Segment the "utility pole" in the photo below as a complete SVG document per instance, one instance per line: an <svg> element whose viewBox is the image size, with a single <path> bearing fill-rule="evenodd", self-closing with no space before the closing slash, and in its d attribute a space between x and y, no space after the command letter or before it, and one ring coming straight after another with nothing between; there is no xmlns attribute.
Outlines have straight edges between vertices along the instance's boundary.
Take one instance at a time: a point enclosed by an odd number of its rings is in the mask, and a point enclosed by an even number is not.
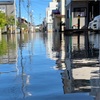
<svg viewBox="0 0 100 100"><path fill-rule="evenodd" d="M30 29L29 16L30 18L30 10L29 12L30 4L30 0L28 0L28 6L27 4L28 12L28 33Z"/></svg>
<svg viewBox="0 0 100 100"><path fill-rule="evenodd" d="M14 12L15 24L15 35L16 33L16 0L14 0Z"/></svg>
<svg viewBox="0 0 100 100"><path fill-rule="evenodd" d="M21 0L19 0L19 22L20 32L20 36L22 32L21 31Z"/></svg>
<svg viewBox="0 0 100 100"><path fill-rule="evenodd" d="M32 13L31 11L30 14L30 24L31 26L30 26L32 30L32 25L33 25L32 22L33 24L32 20L32 16L33 18Z"/></svg>
<svg viewBox="0 0 100 100"><path fill-rule="evenodd" d="M40 24L41 22L41 15L40 13L39 18Z"/></svg>

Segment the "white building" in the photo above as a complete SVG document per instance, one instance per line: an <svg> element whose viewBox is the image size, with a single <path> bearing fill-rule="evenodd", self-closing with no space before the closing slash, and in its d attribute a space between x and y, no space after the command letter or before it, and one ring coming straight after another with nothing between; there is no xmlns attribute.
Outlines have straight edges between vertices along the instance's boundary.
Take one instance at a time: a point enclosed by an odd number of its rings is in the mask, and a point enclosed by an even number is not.
<svg viewBox="0 0 100 100"><path fill-rule="evenodd" d="M52 11L53 20L53 24L54 32L58 32L65 29L63 28L65 27L61 27L62 25L61 24L65 23L65 0L57 0L58 4L58 9L56 9Z"/></svg>
<svg viewBox="0 0 100 100"><path fill-rule="evenodd" d="M52 26L53 22L52 15L52 10L54 10L58 8L58 4L57 0L52 0L54 1L50 2L48 8L46 8L46 16L47 28L47 32L52 32L53 30L53 26L52 28L53 24Z"/></svg>

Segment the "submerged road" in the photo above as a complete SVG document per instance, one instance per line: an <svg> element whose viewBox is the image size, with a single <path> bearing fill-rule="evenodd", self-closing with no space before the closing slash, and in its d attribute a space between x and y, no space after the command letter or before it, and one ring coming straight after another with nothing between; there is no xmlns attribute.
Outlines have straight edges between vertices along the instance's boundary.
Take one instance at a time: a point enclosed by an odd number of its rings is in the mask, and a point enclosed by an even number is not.
<svg viewBox="0 0 100 100"><path fill-rule="evenodd" d="M2 50L0 50L0 100L94 100L92 94L91 96L90 92L80 91L73 92L72 90L74 90L70 83L66 82L67 76L65 77L63 77L64 70L57 70L55 66L56 66L56 62L55 60L56 58L52 50L52 37L45 36L41 33L34 33L30 34L25 34L20 38L19 34L16 42L16 37L13 35L8 36L4 35L2 37L0 40L0 44L2 48ZM65 80L62 79L64 78Z"/></svg>

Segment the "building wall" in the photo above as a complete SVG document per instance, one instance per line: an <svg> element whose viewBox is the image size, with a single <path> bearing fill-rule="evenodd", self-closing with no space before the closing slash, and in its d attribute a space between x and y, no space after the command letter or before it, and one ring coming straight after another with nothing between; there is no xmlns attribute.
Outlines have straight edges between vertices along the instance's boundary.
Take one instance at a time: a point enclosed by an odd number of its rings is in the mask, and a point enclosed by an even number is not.
<svg viewBox="0 0 100 100"><path fill-rule="evenodd" d="M72 24L71 22L73 21L71 21L72 19L71 15L72 17L71 10L72 12L71 3L67 4L67 6L65 8L65 12L66 16L65 21L66 27L67 29L71 28Z"/></svg>
<svg viewBox="0 0 100 100"><path fill-rule="evenodd" d="M72 28L74 24L75 26L76 24L76 29L77 27L78 21L78 17L75 17L74 14L74 8L85 8L86 10L86 14L87 12L87 8L88 4L86 1L74 1L70 3L66 6L66 28ZM80 28L82 28L86 27L87 21L87 17L88 19L87 15L88 17L87 13L86 16L84 17L80 17Z"/></svg>
<svg viewBox="0 0 100 100"><path fill-rule="evenodd" d="M66 0L66 6L70 4L72 0Z"/></svg>
<svg viewBox="0 0 100 100"><path fill-rule="evenodd" d="M53 24L53 31L58 32L60 28L60 18L55 16L54 15Z"/></svg>
<svg viewBox="0 0 100 100"><path fill-rule="evenodd" d="M74 8L81 7L85 7L87 11L88 2L81 2L81 3L77 1L75 2L73 2L72 5L72 26L78 24L78 17L74 17ZM88 24L86 22L87 16L86 14L86 17L80 17L80 28L82 28L87 27L84 25ZM78 6L77 7L77 5L78 5ZM86 13L87 13L87 12L86 11Z"/></svg>
<svg viewBox="0 0 100 100"><path fill-rule="evenodd" d="M14 15L14 5L0 5L0 11L3 11L6 15L10 16L8 15Z"/></svg>
<svg viewBox="0 0 100 100"><path fill-rule="evenodd" d="M61 15L65 15L65 0L61 0ZM61 19L62 23L65 23L65 17L62 17ZM64 30L64 26L62 26L62 32Z"/></svg>
<svg viewBox="0 0 100 100"><path fill-rule="evenodd" d="M55 0L54 1L49 3L49 6L46 10L46 16L47 28L48 33L50 30L50 32L54 30L53 29L52 27L53 27L52 23L53 25L53 20L51 14L52 16L52 10L54 10L58 8L58 2Z"/></svg>

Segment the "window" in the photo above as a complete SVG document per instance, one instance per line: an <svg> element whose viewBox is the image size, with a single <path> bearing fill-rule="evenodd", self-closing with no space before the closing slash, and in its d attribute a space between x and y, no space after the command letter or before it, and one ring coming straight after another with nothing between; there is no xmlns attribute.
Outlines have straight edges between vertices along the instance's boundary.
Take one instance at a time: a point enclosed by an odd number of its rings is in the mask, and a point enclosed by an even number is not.
<svg viewBox="0 0 100 100"><path fill-rule="evenodd" d="M67 18L69 18L69 10L67 10Z"/></svg>
<svg viewBox="0 0 100 100"><path fill-rule="evenodd" d="M78 8L74 8L74 17L78 17L76 16L80 15L80 17L86 17L86 8L85 7L82 7Z"/></svg>

